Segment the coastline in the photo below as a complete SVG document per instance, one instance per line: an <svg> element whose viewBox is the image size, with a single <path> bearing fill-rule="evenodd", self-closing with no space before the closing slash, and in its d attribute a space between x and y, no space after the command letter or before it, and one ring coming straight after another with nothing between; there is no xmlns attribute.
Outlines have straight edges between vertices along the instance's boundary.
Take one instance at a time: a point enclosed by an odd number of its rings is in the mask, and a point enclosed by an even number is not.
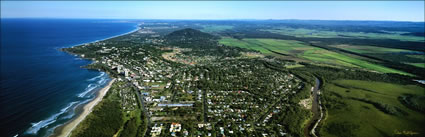
<svg viewBox="0 0 425 137"><path fill-rule="evenodd" d="M85 118L92 111L93 107L97 105L103 98L104 96L111 86L116 79L114 78L103 88L98 91L97 91L95 99L92 100L88 103L84 105L79 107L82 111L81 113L76 115L76 117L71 119L67 122L62 125L59 126L54 129L52 134L49 135L49 137L68 137L71 133ZM89 58L86 58L82 57L77 54L71 53L64 50L62 49L66 48L70 48L83 45L107 40L134 33L140 30L141 29L140 25L142 25L140 23L136 25L136 28L128 32L121 34L102 39L96 40L90 42L86 42L69 46L59 48L60 51L67 53L71 55L78 56L78 58L87 59ZM92 59L88 59L93 61L95 61Z"/></svg>
<svg viewBox="0 0 425 137"><path fill-rule="evenodd" d="M83 112L74 119L63 125L63 126L57 136L60 137L68 137L75 128L91 113L93 108L101 101L108 91L116 79L114 78L103 88L99 91L95 99L94 99L88 103L83 106Z"/></svg>
<svg viewBox="0 0 425 137"><path fill-rule="evenodd" d="M5 41L5 45L21 45L18 47L14 46L6 47L12 51L27 53L20 58L14 58L12 52L5 61L22 62L5 68L5 74L20 74L7 79L8 85L4 92L10 94L10 98L4 101L7 105L4 109L9 111L1 117L5 118L1 125L5 128L4 136L58 136L63 127L81 115L86 105L96 99L102 88L106 87L113 78L104 71L95 70L91 70L81 67L94 63L93 59L84 58L68 52L64 52L59 49L74 47L83 46L84 44L117 40L131 35L137 33L142 29L140 21L128 21L121 23L114 20L96 19L79 20L75 19L21 19L8 23L4 30L12 32L18 30L24 33L30 33L37 37L28 37L28 39L21 40L22 36L17 33L10 33ZM22 83L36 86L29 88L21 87ZM22 29L22 26L30 26L31 29ZM43 73L47 71L53 71L56 73ZM26 67L31 68L27 72ZM18 79L21 82L13 82ZM48 31L48 28L55 28Z"/></svg>
<svg viewBox="0 0 425 137"><path fill-rule="evenodd" d="M86 59L94 61L94 60L89 58L85 58L78 54L72 53L65 50L63 49L70 48L78 46L82 46L86 44L89 44L98 42L107 40L115 38L126 35L134 33L140 30L141 30L140 24L141 23L137 24L136 28L128 32L121 34L117 35L102 39L96 40L90 42L86 42L78 44L76 44L69 46L61 47L56 50L58 50L77 57L82 59Z"/></svg>
<svg viewBox="0 0 425 137"><path fill-rule="evenodd" d="M79 46L83 46L81 45L88 44L98 42L107 40L115 38L129 34L136 32L141 29L140 25L142 24L138 23L136 26L136 28L128 32L121 34L120 34L113 36L97 40L92 41L90 42L86 42L78 44L70 45L72 46L66 46L59 49L68 48Z"/></svg>

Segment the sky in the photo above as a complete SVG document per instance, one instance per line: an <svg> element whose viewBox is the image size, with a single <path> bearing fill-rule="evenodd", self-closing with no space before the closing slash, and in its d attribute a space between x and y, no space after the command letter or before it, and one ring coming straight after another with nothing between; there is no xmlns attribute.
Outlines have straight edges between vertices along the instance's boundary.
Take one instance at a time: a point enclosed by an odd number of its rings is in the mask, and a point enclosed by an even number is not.
<svg viewBox="0 0 425 137"><path fill-rule="evenodd" d="M128 1L124 2L112 1L1 1L1 18L79 18L102 19L221 19L298 19L321 20L380 20L403 21L417 21L424 22L424 1L338 1L269 1L265 2L253 1L248 2L238 1L158 1Z"/></svg>

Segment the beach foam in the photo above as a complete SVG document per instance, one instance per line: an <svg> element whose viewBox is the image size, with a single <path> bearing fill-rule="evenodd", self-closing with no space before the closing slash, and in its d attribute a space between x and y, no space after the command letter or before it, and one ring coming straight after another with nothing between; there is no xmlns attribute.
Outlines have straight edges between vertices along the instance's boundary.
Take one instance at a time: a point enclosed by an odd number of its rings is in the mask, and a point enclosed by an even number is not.
<svg viewBox="0 0 425 137"><path fill-rule="evenodd" d="M70 119L75 115L75 110L79 105L84 104L92 100L93 98L89 99L87 99L83 101L82 101L73 107L72 111L67 112L70 113L60 118L61 120Z"/></svg>
<svg viewBox="0 0 425 137"><path fill-rule="evenodd" d="M61 111L57 113L44 120L40 121L36 123L32 123L32 126L24 133L29 134L37 134L37 133L40 129L48 126L56 121L59 116L63 114L71 107L75 104L79 102L80 101L74 101L76 102L72 102L69 104L64 108L60 110Z"/></svg>
<svg viewBox="0 0 425 137"><path fill-rule="evenodd" d="M109 81L109 83L99 91L99 95L88 103L82 108L84 109L81 115L80 114L77 118L70 122L65 125L58 136L61 137L68 137L73 129L90 113L95 105L101 101L108 91L113 83L116 79L112 79L114 80Z"/></svg>
<svg viewBox="0 0 425 137"><path fill-rule="evenodd" d="M106 83L108 79L108 77L107 77L105 72L101 72L100 75L97 76L92 78L88 79L88 81L97 81L96 83L92 83L88 85L82 93L78 94L78 97L82 98L86 97L87 94L91 92L95 89ZM90 95L92 95L91 93Z"/></svg>
<svg viewBox="0 0 425 137"><path fill-rule="evenodd" d="M102 78L100 78L102 79L98 81L97 84L102 85L106 83L108 79L104 77Z"/></svg>
<svg viewBox="0 0 425 137"><path fill-rule="evenodd" d="M93 90L99 86L96 84L89 84L84 91L85 92L80 93L78 96L78 97L83 98L85 95Z"/></svg>
<svg viewBox="0 0 425 137"><path fill-rule="evenodd" d="M106 73L105 72L101 72L100 75L92 78L88 79L88 81L95 81L95 80L100 78L104 76L105 76ZM81 58L80 57L80 59L81 59Z"/></svg>

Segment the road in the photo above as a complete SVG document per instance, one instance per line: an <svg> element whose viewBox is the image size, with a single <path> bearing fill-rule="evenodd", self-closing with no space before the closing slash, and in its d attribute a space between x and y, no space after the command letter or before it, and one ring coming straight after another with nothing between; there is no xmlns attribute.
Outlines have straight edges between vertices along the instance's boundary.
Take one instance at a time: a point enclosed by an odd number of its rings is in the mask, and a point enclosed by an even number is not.
<svg viewBox="0 0 425 137"><path fill-rule="evenodd" d="M312 118L305 127L304 132L305 136L308 137L317 137L316 132L315 130L322 119L323 117L322 105L320 99L320 91L319 89L321 82L318 78L315 77L315 85L312 92L313 94L313 102L311 111L313 112L313 116Z"/></svg>
<svg viewBox="0 0 425 137"><path fill-rule="evenodd" d="M151 122L150 116L147 110L146 109L144 99L142 95L141 95L139 90L136 86L131 83L133 82L126 80L128 81L127 86L131 86L136 92L136 95L138 99L139 103L139 104L143 105L141 107L144 114L147 117L148 121L148 126ZM121 77L124 79L126 78Z"/></svg>

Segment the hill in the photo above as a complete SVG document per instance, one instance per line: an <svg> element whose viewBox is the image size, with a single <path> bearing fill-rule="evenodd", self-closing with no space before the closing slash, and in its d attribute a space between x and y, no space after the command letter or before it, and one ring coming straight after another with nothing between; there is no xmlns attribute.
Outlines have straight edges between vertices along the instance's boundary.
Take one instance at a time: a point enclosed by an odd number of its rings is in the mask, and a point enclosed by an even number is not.
<svg viewBox="0 0 425 137"><path fill-rule="evenodd" d="M165 36L165 39L168 44L184 48L200 48L213 47L217 46L217 41L218 37L212 35L207 33L202 32L198 30L190 28L185 28L187 29L178 30L171 33Z"/></svg>

